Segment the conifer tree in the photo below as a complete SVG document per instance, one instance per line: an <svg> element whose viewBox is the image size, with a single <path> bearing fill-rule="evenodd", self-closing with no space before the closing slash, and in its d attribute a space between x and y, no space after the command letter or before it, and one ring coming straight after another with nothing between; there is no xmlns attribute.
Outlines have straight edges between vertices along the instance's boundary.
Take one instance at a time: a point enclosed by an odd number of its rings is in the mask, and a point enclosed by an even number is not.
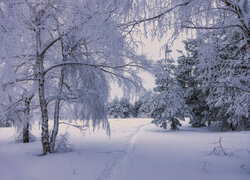
<svg viewBox="0 0 250 180"><path fill-rule="evenodd" d="M195 40L190 40L184 41L183 42L185 46L186 53L184 55L181 51L182 55L178 58L177 75L177 79L180 84L184 90L184 96L185 102L188 107L190 110L192 116L190 116L190 124L194 127L201 127L206 125L205 117L205 113L208 108L206 104L206 99L204 91L202 91L201 83L197 80L197 75L198 77L199 72L197 68L197 64L199 63L199 59L198 55L197 46L198 42Z"/></svg>
<svg viewBox="0 0 250 180"><path fill-rule="evenodd" d="M176 69L173 59L169 56L170 50L166 46L166 58L162 61L158 61L158 65L157 72L155 76L155 80L156 88L153 90L157 93L152 97L151 104L151 115L155 119L151 122L165 129L167 128L167 124L170 123L171 129L176 130L181 125L179 120L184 120L187 111L184 100L183 95L183 90L176 79Z"/></svg>

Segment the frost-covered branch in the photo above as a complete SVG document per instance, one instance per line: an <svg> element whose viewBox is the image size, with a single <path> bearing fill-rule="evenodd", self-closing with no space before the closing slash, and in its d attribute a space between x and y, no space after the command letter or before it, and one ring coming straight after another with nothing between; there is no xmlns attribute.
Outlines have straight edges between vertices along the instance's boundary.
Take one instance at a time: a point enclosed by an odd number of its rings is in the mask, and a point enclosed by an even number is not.
<svg viewBox="0 0 250 180"><path fill-rule="evenodd" d="M81 130L83 130L88 127L90 126L86 125L78 125L70 123L64 122L59 122L59 124L62 124L71 126Z"/></svg>
<svg viewBox="0 0 250 180"><path fill-rule="evenodd" d="M135 63L133 63L133 62L121 65L116 66L101 64L93 64L78 62L65 62L63 63L62 63L52 66L44 71L44 75L45 74L54 69L60 67L67 66L71 66L75 65L78 66L88 66L96 68L103 70L105 70L102 68L115 69L122 69L126 67L135 67L143 69L144 67Z"/></svg>
<svg viewBox="0 0 250 180"><path fill-rule="evenodd" d="M172 7L157 15L150 17L139 20L134 21L124 24L120 25L120 27L124 27L122 26L128 27L130 26L135 27L133 26L138 25L145 22L150 21L156 20L161 18L163 16L179 7L185 6L189 4L189 3L194 0L190 0L186 1L186 2L175 5Z"/></svg>

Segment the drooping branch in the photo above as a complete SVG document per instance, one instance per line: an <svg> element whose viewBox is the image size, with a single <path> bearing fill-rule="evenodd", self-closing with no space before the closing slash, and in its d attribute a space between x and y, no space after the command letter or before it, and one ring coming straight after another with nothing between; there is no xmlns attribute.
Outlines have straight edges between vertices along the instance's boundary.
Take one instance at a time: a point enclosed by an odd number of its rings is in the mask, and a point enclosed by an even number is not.
<svg viewBox="0 0 250 180"><path fill-rule="evenodd" d="M169 13L179 7L182 7L187 5L192 1L194 0L190 0L184 3L178 4L169 9L168 9L161 13L155 16L139 20L134 21L124 24L120 25L120 27L124 27L124 26L126 27L138 25L144 22L155 20L160 18L168 13Z"/></svg>
<svg viewBox="0 0 250 180"><path fill-rule="evenodd" d="M73 65L80 66L86 66L93 67L98 69L102 68L117 69L121 69L127 67L135 67L142 68L144 67L135 63L129 63L117 66L112 66L100 64L94 64L78 62L62 62L64 63L60 63L56 65L50 67L44 71L44 74L46 74L50 71L56 68L66 66L75 66Z"/></svg>
<svg viewBox="0 0 250 180"><path fill-rule="evenodd" d="M70 126L83 130L85 128L90 127L88 125L84 125L80 126L82 125L77 125L69 123L63 122L59 122L59 124L69 125Z"/></svg>

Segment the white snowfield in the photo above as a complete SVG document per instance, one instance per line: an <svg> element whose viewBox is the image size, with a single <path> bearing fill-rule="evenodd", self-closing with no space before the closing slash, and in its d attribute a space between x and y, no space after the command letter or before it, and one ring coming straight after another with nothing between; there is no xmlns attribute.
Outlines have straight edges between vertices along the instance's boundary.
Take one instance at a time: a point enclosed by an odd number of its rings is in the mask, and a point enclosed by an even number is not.
<svg viewBox="0 0 250 180"><path fill-rule="evenodd" d="M77 129L65 125L61 125L61 134L67 130L70 134L69 142L73 145L73 152L50 154L46 156L39 156L41 153L41 143L39 139L40 131L37 127L33 127L32 133L37 137L37 141L26 144L14 142L13 134L14 130L11 128L0 128L0 179L3 180L250 180L250 132L213 132L205 128L199 128L195 129L190 127L187 122L183 123L181 130L177 131L164 130L156 127L150 123L151 119L111 119L111 135L110 139L102 130L96 130L94 134L89 130L82 132ZM220 148L218 143L220 136L223 149Z"/></svg>

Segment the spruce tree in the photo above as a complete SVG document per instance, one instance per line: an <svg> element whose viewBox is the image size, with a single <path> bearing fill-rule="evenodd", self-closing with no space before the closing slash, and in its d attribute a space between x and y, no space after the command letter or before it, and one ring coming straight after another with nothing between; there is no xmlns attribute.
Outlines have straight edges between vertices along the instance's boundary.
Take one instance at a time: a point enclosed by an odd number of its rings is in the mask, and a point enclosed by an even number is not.
<svg viewBox="0 0 250 180"><path fill-rule="evenodd" d="M201 84L197 78L200 72L197 68L197 64L199 63L198 51L197 50L198 42L195 40L190 40L184 41L183 42L185 46L186 54L185 56L182 52L182 56L178 57L177 75L177 79L178 81L181 85L184 90L184 96L185 102L188 107L189 108L191 113L190 120L190 124L194 127L201 127L206 125L205 116L207 114L206 111L208 110L208 106L206 104L206 95L202 89Z"/></svg>
<svg viewBox="0 0 250 180"><path fill-rule="evenodd" d="M162 61L158 61L158 67L156 71L155 78L155 82L156 86L154 90L156 94L152 97L151 104L151 115L155 119L151 122L165 129L167 128L167 124L169 123L172 130L178 129L181 125L179 120L184 120L187 108L186 109L185 102L183 96L183 89L179 84L176 78L176 68L174 64L174 61L169 54L171 51L166 46L166 58Z"/></svg>

